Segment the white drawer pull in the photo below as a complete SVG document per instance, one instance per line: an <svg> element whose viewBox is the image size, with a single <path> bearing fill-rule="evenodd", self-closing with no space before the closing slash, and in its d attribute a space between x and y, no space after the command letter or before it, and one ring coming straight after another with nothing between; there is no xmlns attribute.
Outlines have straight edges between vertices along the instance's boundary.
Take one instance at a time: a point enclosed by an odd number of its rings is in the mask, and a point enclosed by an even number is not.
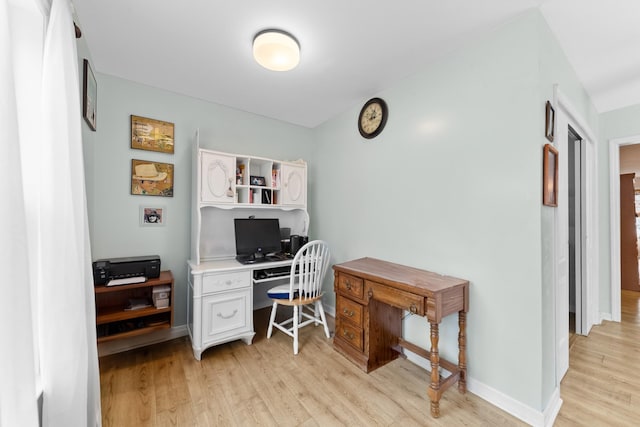
<svg viewBox="0 0 640 427"><path fill-rule="evenodd" d="M224 283L228 286L232 284L234 283L230 280L228 280Z"/></svg>
<svg viewBox="0 0 640 427"><path fill-rule="evenodd" d="M221 312L217 313L217 316L223 319L229 319L233 317L237 314L238 310L236 309L235 309L232 314L228 316L224 316Z"/></svg>

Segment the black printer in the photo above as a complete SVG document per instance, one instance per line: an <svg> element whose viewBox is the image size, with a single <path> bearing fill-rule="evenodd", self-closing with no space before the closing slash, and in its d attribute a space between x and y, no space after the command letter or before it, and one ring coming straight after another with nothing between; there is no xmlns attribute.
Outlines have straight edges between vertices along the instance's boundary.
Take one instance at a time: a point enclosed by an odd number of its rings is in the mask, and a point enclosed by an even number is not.
<svg viewBox="0 0 640 427"><path fill-rule="evenodd" d="M93 276L95 285L102 285L106 284L112 280L142 277L147 279L160 277L161 265L160 257L156 255L150 256L143 256L103 259L97 260L93 262Z"/></svg>

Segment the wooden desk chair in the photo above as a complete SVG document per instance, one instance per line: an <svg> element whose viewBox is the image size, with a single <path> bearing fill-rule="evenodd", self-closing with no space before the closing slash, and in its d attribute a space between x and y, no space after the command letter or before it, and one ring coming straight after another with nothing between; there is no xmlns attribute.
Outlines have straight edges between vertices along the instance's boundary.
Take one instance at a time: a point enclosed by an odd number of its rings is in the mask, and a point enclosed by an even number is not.
<svg viewBox="0 0 640 427"><path fill-rule="evenodd" d="M329 264L330 254L327 244L320 240L315 240L304 245L295 255L291 267L289 284L277 286L268 291L268 296L273 300L273 304L266 338L271 338L274 326L293 338L293 348L294 354L298 354L299 341L298 336L299 329L312 323L316 325L323 324L325 335L330 338L329 332L321 300L322 294L322 283ZM279 323L275 321L277 309L279 304L293 307L293 317ZM305 312L305 308L312 313Z"/></svg>

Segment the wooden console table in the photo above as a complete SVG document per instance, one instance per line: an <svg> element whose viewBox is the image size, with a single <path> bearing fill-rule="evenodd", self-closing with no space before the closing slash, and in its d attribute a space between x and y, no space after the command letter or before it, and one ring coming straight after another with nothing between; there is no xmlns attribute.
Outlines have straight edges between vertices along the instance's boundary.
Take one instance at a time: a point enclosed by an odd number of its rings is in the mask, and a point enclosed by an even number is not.
<svg viewBox="0 0 640 427"><path fill-rule="evenodd" d="M333 266L335 278L334 287L336 294L336 330L333 347L367 373L397 358L403 347L431 361L431 381L428 393L431 403L431 416L439 417L439 402L443 393L457 381L460 393L466 393L466 315L469 304L469 281L372 258L362 258ZM458 344L459 348L457 365L439 357L439 324L444 316L458 312L459 326ZM402 339L402 315L404 310L427 318L430 324L431 352ZM449 372L450 376L442 377L439 372L440 365Z"/></svg>

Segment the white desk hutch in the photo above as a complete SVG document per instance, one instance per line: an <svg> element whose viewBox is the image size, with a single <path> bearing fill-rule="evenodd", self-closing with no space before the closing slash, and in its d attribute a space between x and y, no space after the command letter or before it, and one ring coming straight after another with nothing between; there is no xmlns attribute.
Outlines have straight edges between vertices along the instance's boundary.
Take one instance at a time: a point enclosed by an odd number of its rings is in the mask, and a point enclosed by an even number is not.
<svg viewBox="0 0 640 427"><path fill-rule="evenodd" d="M196 141L193 152L192 213L191 258L188 262L188 329L195 358L199 361L203 351L212 346L240 339L250 345L255 334L253 324L253 310L271 305L265 291L277 281L288 280L288 277L255 279L257 271L290 265L291 260L244 265L235 260L234 218L279 218L280 226L290 228L292 235L307 235L309 220L307 209L307 164L303 161L278 161L264 158L218 152L201 148Z"/></svg>

